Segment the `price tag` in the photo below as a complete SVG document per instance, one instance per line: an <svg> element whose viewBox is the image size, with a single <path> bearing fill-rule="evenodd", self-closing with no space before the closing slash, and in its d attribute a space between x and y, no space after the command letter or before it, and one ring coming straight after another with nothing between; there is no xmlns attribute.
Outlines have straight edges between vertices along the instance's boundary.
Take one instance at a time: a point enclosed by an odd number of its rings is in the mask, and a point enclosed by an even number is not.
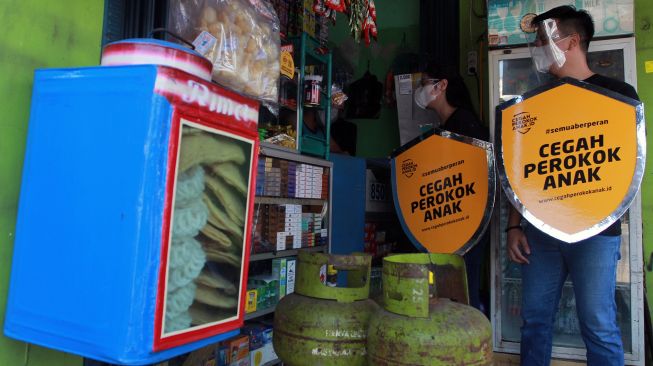
<svg viewBox="0 0 653 366"><path fill-rule="evenodd" d="M294 70L295 70L293 57L292 57L291 53L286 51L282 51L281 53L280 68L280 73L283 75L289 77L287 78L293 79L294 75Z"/></svg>
<svg viewBox="0 0 653 366"><path fill-rule="evenodd" d="M410 74L406 74L404 75L400 75L398 76L399 82L399 93L402 95L410 95L413 93L412 86L412 78Z"/></svg>
<svg viewBox="0 0 653 366"><path fill-rule="evenodd" d="M213 47L216 44L217 40L214 36L206 31L202 31L198 37L193 41L193 45L195 46L195 50L202 55L206 55Z"/></svg>
<svg viewBox="0 0 653 366"><path fill-rule="evenodd" d="M386 185L381 183L375 182L371 183L370 184L370 200L375 201L385 201L387 200L386 191L387 193Z"/></svg>

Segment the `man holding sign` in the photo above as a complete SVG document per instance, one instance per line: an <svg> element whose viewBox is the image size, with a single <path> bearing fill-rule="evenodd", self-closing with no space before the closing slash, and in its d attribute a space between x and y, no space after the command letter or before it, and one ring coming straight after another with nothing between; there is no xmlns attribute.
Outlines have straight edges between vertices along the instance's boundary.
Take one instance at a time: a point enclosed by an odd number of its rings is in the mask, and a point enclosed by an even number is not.
<svg viewBox="0 0 653 366"><path fill-rule="evenodd" d="M577 312L582 336L586 346L588 365L624 365L623 346L616 316L615 290L617 261L620 257L620 219L598 234L571 244L540 231L549 224L521 226L521 214L512 206L507 227L507 251L511 260L522 265L522 304L521 365L548 365L551 357L553 324L564 283L569 276L574 285ZM561 6L535 17L531 23L537 30L537 39L532 50L533 61L540 72L548 72L559 78L568 77L604 88L634 99L639 99L632 86L594 73L587 64L587 51L595 30L592 19L587 12L568 6ZM597 133L581 139L572 134L555 142L543 141L525 149L536 150L538 161L520 166L522 182L539 174L544 178L536 184L545 194L563 186L571 186L606 179L599 165L620 161L625 153L617 147L608 146L607 138L596 129ZM525 137L533 123L546 123L523 111L511 115L513 127L519 130L518 138ZM560 108L560 121L565 129L581 125L600 126L608 120L595 120L579 123L565 121L567 110ZM525 200L523 187L513 187L512 191L521 203ZM557 125L547 126L546 134L557 132ZM573 195L566 194L547 199L562 200ZM564 217L565 213L559 213L563 220L575 221L575 217ZM573 194L580 194L579 187ZM608 107L596 105L598 109ZM617 119L609 123L618 124ZM531 136L539 132L531 132Z"/></svg>

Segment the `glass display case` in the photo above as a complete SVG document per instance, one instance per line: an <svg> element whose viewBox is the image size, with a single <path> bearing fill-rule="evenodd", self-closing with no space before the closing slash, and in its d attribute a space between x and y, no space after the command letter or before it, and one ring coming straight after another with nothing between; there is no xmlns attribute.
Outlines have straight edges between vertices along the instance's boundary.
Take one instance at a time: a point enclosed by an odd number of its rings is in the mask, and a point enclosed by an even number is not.
<svg viewBox="0 0 653 366"><path fill-rule="evenodd" d="M641 199L638 195L629 210L622 218L622 233L621 256L617 271L617 289L615 295L618 312L618 319L624 345L626 364L639 365L644 363L643 336L643 273L641 223ZM521 299L521 271L519 265L511 262L506 254L506 234L503 230L507 225L508 210L510 203L500 190L496 203L492 228L492 316L495 350L500 352L519 353L521 319L520 315ZM551 80L550 76L535 72L527 47L492 51L489 57L490 79L491 134L495 132L495 119L494 108L501 103L507 101ZM635 55L634 38L595 41L591 43L588 61L592 70L598 73L636 85L635 72ZM554 325L553 357L568 359L585 359L585 351L579 328L572 285L568 279L564 287Z"/></svg>
<svg viewBox="0 0 653 366"><path fill-rule="evenodd" d="M165 271L166 287L163 310L162 339L190 330L236 321L239 315L240 293L239 289L243 288L244 260L248 230L245 226L248 208L249 174L252 167L255 148L253 141L242 137L182 118L178 160L171 217L172 227L170 232Z"/></svg>

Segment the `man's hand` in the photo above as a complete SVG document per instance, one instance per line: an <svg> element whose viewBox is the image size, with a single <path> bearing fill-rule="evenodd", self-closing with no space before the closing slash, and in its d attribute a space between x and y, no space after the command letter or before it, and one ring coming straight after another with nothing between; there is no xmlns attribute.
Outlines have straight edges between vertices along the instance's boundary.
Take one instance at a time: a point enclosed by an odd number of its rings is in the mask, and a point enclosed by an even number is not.
<svg viewBox="0 0 653 366"><path fill-rule="evenodd" d="M526 236L521 229L514 229L507 232L507 249L509 258L515 263L526 264L530 263L526 255L530 255L530 248L527 241Z"/></svg>
<svg viewBox="0 0 653 366"><path fill-rule="evenodd" d="M521 215L514 207L510 206L508 222L508 227L512 229L507 231L507 250L509 258L515 263L526 264L530 263L526 255L530 255L530 248L528 244L527 239L523 231L519 226L521 219Z"/></svg>

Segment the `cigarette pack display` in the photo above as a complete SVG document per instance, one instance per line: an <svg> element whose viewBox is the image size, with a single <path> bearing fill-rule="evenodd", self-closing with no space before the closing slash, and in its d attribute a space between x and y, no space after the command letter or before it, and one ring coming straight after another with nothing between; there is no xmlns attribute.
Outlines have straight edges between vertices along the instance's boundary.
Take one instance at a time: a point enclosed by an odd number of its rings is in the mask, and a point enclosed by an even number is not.
<svg viewBox="0 0 653 366"><path fill-rule="evenodd" d="M11 338L107 362L123 364L152 364L233 336L243 323L255 181L258 153L258 103L182 71L162 66L130 66L40 70L35 73L11 276L4 331Z"/></svg>
<svg viewBox="0 0 653 366"><path fill-rule="evenodd" d="M286 250L286 241L287 233L285 232L277 232L276 246L276 250L279 251Z"/></svg>

